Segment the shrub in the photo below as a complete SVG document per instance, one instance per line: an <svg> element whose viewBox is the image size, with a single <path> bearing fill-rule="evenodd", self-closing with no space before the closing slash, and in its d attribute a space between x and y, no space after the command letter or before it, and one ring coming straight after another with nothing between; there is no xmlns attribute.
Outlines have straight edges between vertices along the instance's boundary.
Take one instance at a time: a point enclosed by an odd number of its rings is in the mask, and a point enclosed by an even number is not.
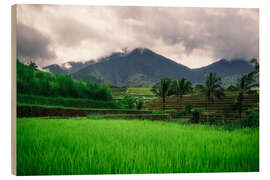
<svg viewBox="0 0 270 180"><path fill-rule="evenodd" d="M195 123L196 124L200 123L203 110L202 108L194 108L191 110L192 114L191 123Z"/></svg>
<svg viewBox="0 0 270 180"><path fill-rule="evenodd" d="M187 104L186 106L185 104L184 110L180 111L181 112L176 112L176 115L179 116L185 116L189 113L191 113L192 107L192 105L191 104Z"/></svg>
<svg viewBox="0 0 270 180"><path fill-rule="evenodd" d="M191 113L192 107L192 105L190 104L186 104L188 105L185 105L184 111L184 115L189 114L187 113Z"/></svg>
<svg viewBox="0 0 270 180"><path fill-rule="evenodd" d="M237 121L234 121L230 123L225 124L224 127L225 130L232 130L241 128L252 127L258 128L259 126L259 107L257 106L254 107L248 110L243 118Z"/></svg>
<svg viewBox="0 0 270 180"><path fill-rule="evenodd" d="M133 109L135 107L136 99L137 98L135 98L129 94L127 93L125 93L123 99L122 98L121 102L125 107L129 109Z"/></svg>
<svg viewBox="0 0 270 180"><path fill-rule="evenodd" d="M243 127L259 127L259 107L257 106L255 107L254 107L248 110L245 115L240 121L240 126Z"/></svg>
<svg viewBox="0 0 270 180"><path fill-rule="evenodd" d="M212 116L210 116L208 121L209 121L210 126L211 125L216 124L216 119Z"/></svg>
<svg viewBox="0 0 270 180"><path fill-rule="evenodd" d="M136 101L136 108L137 110L141 110L143 106L143 101L144 100L140 99Z"/></svg>

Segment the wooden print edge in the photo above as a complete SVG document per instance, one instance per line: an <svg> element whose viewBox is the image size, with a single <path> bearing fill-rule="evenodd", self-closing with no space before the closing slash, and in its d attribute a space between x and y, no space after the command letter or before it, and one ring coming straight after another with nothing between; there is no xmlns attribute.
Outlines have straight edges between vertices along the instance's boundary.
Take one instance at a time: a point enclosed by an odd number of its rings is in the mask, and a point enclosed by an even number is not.
<svg viewBox="0 0 270 180"><path fill-rule="evenodd" d="M11 170L12 174L16 175L17 174L16 161L17 157L16 150L16 34L17 14L17 5L12 5L11 8Z"/></svg>

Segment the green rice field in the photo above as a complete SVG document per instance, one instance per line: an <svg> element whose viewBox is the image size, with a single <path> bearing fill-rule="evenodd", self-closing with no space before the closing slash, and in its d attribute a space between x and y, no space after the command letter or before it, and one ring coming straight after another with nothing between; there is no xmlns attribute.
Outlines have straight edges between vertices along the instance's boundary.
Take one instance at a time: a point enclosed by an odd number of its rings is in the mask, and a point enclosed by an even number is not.
<svg viewBox="0 0 270 180"><path fill-rule="evenodd" d="M37 118L17 118L17 175L53 175L90 174L125 174L130 173L134 174L153 173L182 173L205 172L255 172L259 171L259 130L250 128L240 129L228 131L221 127L214 127L203 125L187 125L174 122L148 121L138 120L118 120L79 118Z"/></svg>
<svg viewBox="0 0 270 180"><path fill-rule="evenodd" d="M114 88L112 91L113 99L118 100L122 99L124 97L125 93L127 93L133 97L138 98L142 98L144 100L150 100L157 99L157 97L151 92L151 88L127 88L126 90L122 90L121 88L121 90L118 88Z"/></svg>

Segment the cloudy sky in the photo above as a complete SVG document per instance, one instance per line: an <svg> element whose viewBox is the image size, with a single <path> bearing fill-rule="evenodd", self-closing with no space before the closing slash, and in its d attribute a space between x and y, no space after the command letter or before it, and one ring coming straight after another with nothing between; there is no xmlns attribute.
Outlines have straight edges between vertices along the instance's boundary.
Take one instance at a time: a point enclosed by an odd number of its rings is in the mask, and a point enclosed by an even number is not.
<svg viewBox="0 0 270 180"><path fill-rule="evenodd" d="M17 54L20 59L34 61L41 66L56 63L60 64L69 61L85 61L102 57L109 55L113 52L120 51L124 48L132 49L138 47L148 48L179 63L183 64L191 68L201 67L214 62L222 58L230 59L241 58L247 59L259 57L259 9L253 9L198 8L146 7L102 6L67 6L45 5L19 5L17 8Z"/></svg>

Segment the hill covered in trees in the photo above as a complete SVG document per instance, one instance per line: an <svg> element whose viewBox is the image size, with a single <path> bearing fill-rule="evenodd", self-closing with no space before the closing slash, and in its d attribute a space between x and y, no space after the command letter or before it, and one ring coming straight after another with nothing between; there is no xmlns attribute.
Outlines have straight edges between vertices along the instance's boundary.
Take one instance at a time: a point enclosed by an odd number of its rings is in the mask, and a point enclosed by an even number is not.
<svg viewBox="0 0 270 180"><path fill-rule="evenodd" d="M37 69L34 63L30 64L31 65L26 65L17 60L17 94L25 94L38 96L55 97L83 98L106 101L111 101L112 99L111 89L107 85L94 83L90 81L86 81L86 82L74 80L71 76L72 75L53 74L46 72L41 71Z"/></svg>
<svg viewBox="0 0 270 180"><path fill-rule="evenodd" d="M137 48L129 52L123 53L114 53L107 57L102 58L97 62L80 66L81 68L75 70L71 66L72 71L67 72L64 67L59 65L47 66L45 69L53 73L66 73L71 74L74 78L85 81L89 79L95 82L104 82L113 86L124 87L150 87L157 82L163 77L169 77L173 79L178 79L182 77L185 77L193 83L201 83L205 81L207 76L210 72L216 72L219 77L227 79L224 82L235 79L234 77L240 76L253 70L253 66L246 61L241 59L230 60L230 61L223 59L207 66L195 69L191 69L172 60L145 48Z"/></svg>

